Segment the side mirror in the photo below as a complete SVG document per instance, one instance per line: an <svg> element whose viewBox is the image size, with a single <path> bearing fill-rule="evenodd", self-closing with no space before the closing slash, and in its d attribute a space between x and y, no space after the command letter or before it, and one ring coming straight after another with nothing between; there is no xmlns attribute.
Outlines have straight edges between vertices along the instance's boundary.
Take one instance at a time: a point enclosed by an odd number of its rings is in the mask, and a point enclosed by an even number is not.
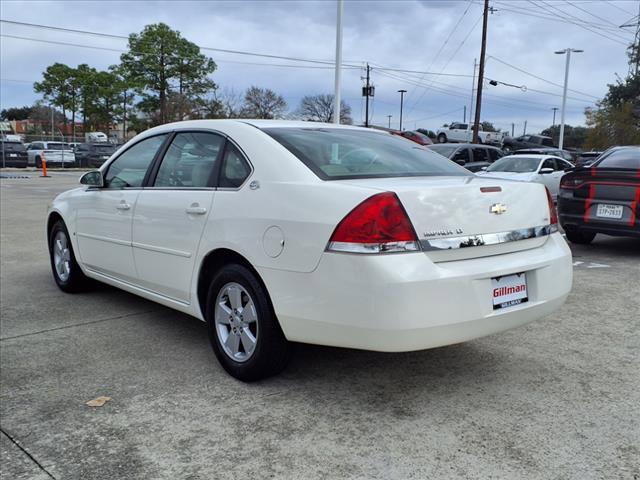
<svg viewBox="0 0 640 480"><path fill-rule="evenodd" d="M554 172L554 169L552 168L543 168L538 172L541 174L550 174Z"/></svg>
<svg viewBox="0 0 640 480"><path fill-rule="evenodd" d="M100 188L104 186L104 180L101 171L96 170L85 173L80 179L80 184L85 185L92 187L100 187Z"/></svg>

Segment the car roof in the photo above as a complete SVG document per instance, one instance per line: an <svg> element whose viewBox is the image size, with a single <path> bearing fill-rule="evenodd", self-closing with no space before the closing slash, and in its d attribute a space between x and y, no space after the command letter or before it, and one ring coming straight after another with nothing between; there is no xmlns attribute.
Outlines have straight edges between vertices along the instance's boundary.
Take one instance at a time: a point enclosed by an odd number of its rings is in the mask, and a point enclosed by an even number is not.
<svg viewBox="0 0 640 480"><path fill-rule="evenodd" d="M501 151L501 149L497 147L490 145L485 144L463 143L451 143L439 144L437 143L433 145L443 145L459 147L468 147L473 148L477 147L484 148L488 148Z"/></svg>
<svg viewBox="0 0 640 480"><path fill-rule="evenodd" d="M566 162L567 161L563 158L555 155L543 154L526 154L527 157L531 158L535 158L539 160L550 158L558 159L562 160ZM502 157L500 160L513 157L514 158L522 157L524 155L509 155Z"/></svg>

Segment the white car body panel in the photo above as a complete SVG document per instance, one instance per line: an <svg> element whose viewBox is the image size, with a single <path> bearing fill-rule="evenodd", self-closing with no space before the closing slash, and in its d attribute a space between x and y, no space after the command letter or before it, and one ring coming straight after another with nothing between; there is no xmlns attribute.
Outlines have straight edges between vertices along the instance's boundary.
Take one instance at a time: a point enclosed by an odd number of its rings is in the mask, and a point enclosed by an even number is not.
<svg viewBox="0 0 640 480"><path fill-rule="evenodd" d="M363 255L327 252L326 245L337 224L359 203L381 191L396 191L420 239L428 241L428 230L463 230L465 235L501 232L549 224L549 212L542 187L482 177L428 177L322 181L277 141L255 129L266 125L310 127L307 122L222 121L191 121L157 127L133 139L100 168L104 172L125 148L144 137L175 129L206 129L226 134L244 152L254 170L239 189L186 189L136 188L119 190L79 188L56 197L49 211L64 218L80 267L89 276L204 320L198 297L198 280L203 261L213 251L227 248L247 259L265 284L281 327L289 340L383 351L414 350L463 341L521 325L551 313L561 305L571 289L571 255L565 241L557 234L500 244L461 249L395 254ZM494 311L491 302L491 277L526 272L530 293L528 303ZM506 204L508 215L491 215L488 211L494 203ZM500 186L502 192L480 193L481 186ZM207 212L195 215L185 212L196 203ZM462 234L438 235L437 240ZM118 209L124 201L130 209Z"/></svg>
<svg viewBox="0 0 640 480"><path fill-rule="evenodd" d="M44 158L48 162L63 163L63 164L75 162L75 154L72 149L54 150L48 149L49 143L52 143L57 145L62 142L31 142L33 143L29 145L38 144L43 144L44 148L38 149L28 148L27 152L28 154L28 165L36 165L36 157Z"/></svg>

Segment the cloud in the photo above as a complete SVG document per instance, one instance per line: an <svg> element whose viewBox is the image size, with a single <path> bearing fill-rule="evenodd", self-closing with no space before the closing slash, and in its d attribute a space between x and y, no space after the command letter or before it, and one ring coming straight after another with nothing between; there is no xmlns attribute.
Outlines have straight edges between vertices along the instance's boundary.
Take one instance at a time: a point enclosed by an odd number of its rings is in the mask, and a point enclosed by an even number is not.
<svg viewBox="0 0 640 480"><path fill-rule="evenodd" d="M471 102L471 78L412 75L381 70L374 66L472 75L474 59L480 56L481 3L465 1L345 1L343 59L359 66L371 61L376 94L372 104L373 122L387 125L387 115L393 115L391 123L397 125L399 114L399 88L407 89L404 126L433 128L453 120L462 120L463 107ZM335 26L336 4L330 1L228 2L83 2L79 1L33 2L3 1L1 18L121 35L140 31L147 23L164 22L201 46L332 61L335 53ZM587 27L609 37L632 39L629 31L613 28L632 17L621 10L633 9L629 2L580 2L579 7L591 13L593 17L571 5L557 3L508 2L492 1L497 11L489 16L488 54L556 84L564 82L564 57L552 52L568 47L585 49L585 53L573 55L569 88L600 98L606 93L607 83L614 83L616 72L624 76L627 70L625 46L585 29ZM55 61L75 65L83 62L102 69L118 61L118 52L1 38L0 107L28 105L38 98L32 91L32 82L39 80L43 70ZM502 85L486 86L481 118L501 127L521 131L526 119L529 132L550 126L553 106L560 106L562 89L489 58L486 64L487 77L528 88L527 92ZM219 63L213 78L219 85L242 91L251 85L269 87L284 95L293 110L303 95L333 92L334 70L291 68L244 64L235 62L287 64L291 62L205 51ZM2 24L2 34L125 50L127 41ZM362 120L361 69L344 69L342 96L352 107L355 121ZM567 102L567 123L580 124L584 122L583 110L595 99L578 93ZM585 22L601 23L599 30ZM458 110L448 115L437 115Z"/></svg>

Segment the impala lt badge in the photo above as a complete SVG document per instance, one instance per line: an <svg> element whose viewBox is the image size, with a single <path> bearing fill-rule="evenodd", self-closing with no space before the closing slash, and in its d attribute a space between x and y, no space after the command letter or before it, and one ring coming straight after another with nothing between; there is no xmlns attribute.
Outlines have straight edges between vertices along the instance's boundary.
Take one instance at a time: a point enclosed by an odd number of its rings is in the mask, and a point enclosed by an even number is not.
<svg viewBox="0 0 640 480"><path fill-rule="evenodd" d="M507 209L506 205L499 203L497 203L490 206L490 213L496 214L499 215L504 213L508 210Z"/></svg>

